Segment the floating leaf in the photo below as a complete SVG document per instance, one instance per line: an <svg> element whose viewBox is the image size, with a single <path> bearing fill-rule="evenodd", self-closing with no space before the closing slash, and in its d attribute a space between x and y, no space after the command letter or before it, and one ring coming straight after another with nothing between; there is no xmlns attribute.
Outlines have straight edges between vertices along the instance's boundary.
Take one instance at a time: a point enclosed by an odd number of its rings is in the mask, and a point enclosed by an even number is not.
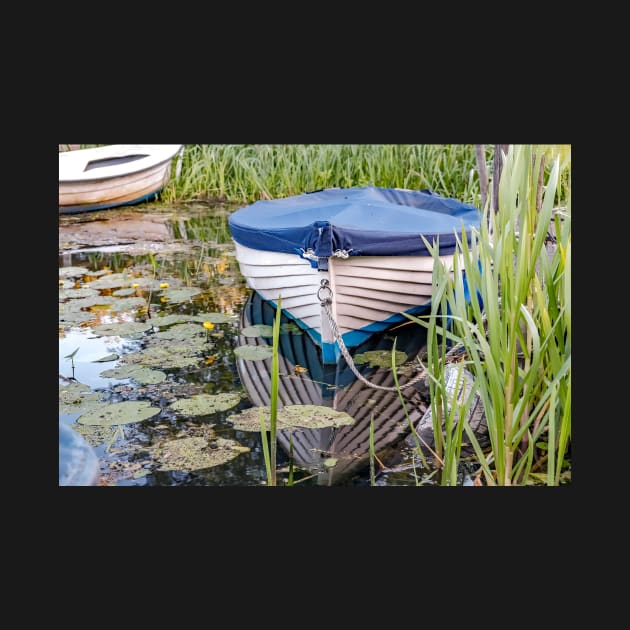
<svg viewBox="0 0 630 630"><path fill-rule="evenodd" d="M116 428L109 426L90 426L86 425L72 424L71 427L83 436L86 441L93 447L97 447L104 443L112 440L116 432Z"/></svg>
<svg viewBox="0 0 630 630"><path fill-rule="evenodd" d="M328 427L336 427L354 424L355 420L347 413L335 410L329 407L312 405L289 405L278 409L277 420L277 429L282 430L300 428L316 429ZM259 415L260 409L262 409L267 428L270 429L270 407L254 407L228 417L228 421L233 424L235 429L246 431L252 431L257 432L261 430Z"/></svg>
<svg viewBox="0 0 630 630"><path fill-rule="evenodd" d="M143 385L148 384L156 384L165 381L167 377L165 373L160 371L138 365L127 365L107 370L100 373L100 377L120 379L131 378Z"/></svg>
<svg viewBox="0 0 630 630"><path fill-rule="evenodd" d="M136 310L141 307L146 305L146 301L140 297L128 297L126 298L120 298L112 304L112 312L118 312L125 311Z"/></svg>
<svg viewBox="0 0 630 630"><path fill-rule="evenodd" d="M104 404L80 416L77 420L80 424L90 425L109 426L119 425L143 421L160 413L161 409L157 407L152 407L150 403L146 401L125 401L125 402L110 404Z"/></svg>
<svg viewBox="0 0 630 630"><path fill-rule="evenodd" d="M120 355L113 353L115 354L110 354L98 359L91 362L110 362L115 361L120 358Z"/></svg>
<svg viewBox="0 0 630 630"><path fill-rule="evenodd" d="M64 267L59 269L59 279L67 279L71 278L80 277L89 273L88 269L81 267Z"/></svg>
<svg viewBox="0 0 630 630"><path fill-rule="evenodd" d="M170 405L169 408L185 415L195 416L206 415L232 408L240 402L241 398L240 394L228 393L222 393L217 395L201 394L193 396L187 399L178 400Z"/></svg>
<svg viewBox="0 0 630 630"><path fill-rule="evenodd" d="M136 288L130 287L132 288L127 288L119 289L113 292L112 295L116 297L124 297L134 295L136 294Z"/></svg>
<svg viewBox="0 0 630 630"><path fill-rule="evenodd" d="M242 328L240 331L240 334L247 337L272 337L273 332L273 328L271 325L259 324Z"/></svg>
<svg viewBox="0 0 630 630"><path fill-rule="evenodd" d="M382 367L386 368L391 367L392 354L391 350L374 350L359 354L353 357L355 364L362 364L369 363L371 367ZM408 357L406 353L402 351L396 351L395 356L396 366L401 365L406 361Z"/></svg>
<svg viewBox="0 0 630 630"><path fill-rule="evenodd" d="M84 412L102 404L102 393L91 393L90 387L81 383L73 383L67 386L59 386L59 414L68 414Z"/></svg>
<svg viewBox="0 0 630 630"><path fill-rule="evenodd" d="M211 442L201 437L190 437L168 441L159 445L154 449L153 456L160 466L157 470L164 471L176 470L183 471L193 471L220 465L237 457L240 453L249 451L250 449L239 444L233 440L218 438Z"/></svg>
<svg viewBox="0 0 630 630"><path fill-rule="evenodd" d="M99 278L91 282L91 287L95 289L111 289L128 286L134 278L128 273L112 273Z"/></svg>
<svg viewBox="0 0 630 630"><path fill-rule="evenodd" d="M183 289L169 289L162 291L160 295L167 298L169 302L176 303L184 302L190 300L194 296L204 292L200 289L194 288L185 288Z"/></svg>
<svg viewBox="0 0 630 630"><path fill-rule="evenodd" d="M205 339L205 332L202 326L197 323L188 323L184 324L177 324L164 331L156 333L156 337L161 339L178 340L185 340L199 335L203 335Z"/></svg>
<svg viewBox="0 0 630 630"><path fill-rule="evenodd" d="M103 324L92 329L93 333L99 336L113 336L128 337L132 338L138 335L140 335L152 328L152 323L148 322L121 322L119 323Z"/></svg>
<svg viewBox="0 0 630 630"><path fill-rule="evenodd" d="M192 317L190 321L198 321L202 322L207 321L215 324L226 323L232 321L235 317L221 313L202 313L204 314L199 314Z"/></svg>
<svg viewBox="0 0 630 630"><path fill-rule="evenodd" d="M150 346L138 352L126 354L122 359L126 364L139 364L151 367L159 367L165 369L187 367L199 363L202 359L196 353L211 346L202 337L199 349L190 344L186 345L171 343L164 340L155 340L161 343Z"/></svg>
<svg viewBox="0 0 630 630"><path fill-rule="evenodd" d="M246 344L246 345L239 346L234 349L234 353L238 358L246 360L263 360L271 357L273 353L272 346L255 346Z"/></svg>
<svg viewBox="0 0 630 630"><path fill-rule="evenodd" d="M76 289L64 289L59 291L59 300L73 299L86 298L94 297L99 295L98 291L91 288L80 288Z"/></svg>

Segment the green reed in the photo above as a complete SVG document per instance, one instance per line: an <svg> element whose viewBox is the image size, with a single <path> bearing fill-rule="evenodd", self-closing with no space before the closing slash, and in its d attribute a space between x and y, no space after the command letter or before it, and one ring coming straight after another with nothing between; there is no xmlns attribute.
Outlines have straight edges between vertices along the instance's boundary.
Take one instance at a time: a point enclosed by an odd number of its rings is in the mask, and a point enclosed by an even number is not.
<svg viewBox="0 0 630 630"><path fill-rule="evenodd" d="M272 341L272 363L271 380L270 403L270 419L269 446L267 446L266 425L261 407L259 418L261 426L261 436L263 444L263 453L267 474L267 481L269 486L277 486L277 422L278 402L279 380L279 343L280 327L282 308L282 297L278 296L276 312L273 324ZM292 471L291 473L291 485L292 483Z"/></svg>
<svg viewBox="0 0 630 630"><path fill-rule="evenodd" d="M448 197L455 197L467 203L479 204L479 184L473 145L400 145L396 144L314 145L278 145L185 145L180 177L171 181L161 194L162 201L173 202L195 199L211 200L216 199L244 203L299 194L321 188L363 186L368 185L414 189L428 189Z"/></svg>
<svg viewBox="0 0 630 630"><path fill-rule="evenodd" d="M562 174L560 158L556 156L548 169L544 166L543 151L534 145L512 145L506 156L499 184L499 209L495 214L486 207L480 229L474 232L469 243L463 236L457 240L461 259L455 255L453 273L448 272L438 258L438 247L428 243L434 257L432 310L428 320L407 316L428 328L428 358L436 450L443 457L442 484L453 484L459 459L463 431L473 447L487 485L525 485L534 472L549 485L559 485L564 470L571 437L571 229L570 160L562 166L569 171ZM467 396L451 395L445 387L445 339L464 345L466 360L463 364L474 376L474 385ZM476 393L480 398L485 412L491 448L485 453L465 417ZM566 182L562 196L566 201L566 207L554 210L561 174ZM553 222L558 245L548 249L545 240ZM466 299L464 277L468 286L470 299ZM539 184L541 168L544 175L542 189Z"/></svg>

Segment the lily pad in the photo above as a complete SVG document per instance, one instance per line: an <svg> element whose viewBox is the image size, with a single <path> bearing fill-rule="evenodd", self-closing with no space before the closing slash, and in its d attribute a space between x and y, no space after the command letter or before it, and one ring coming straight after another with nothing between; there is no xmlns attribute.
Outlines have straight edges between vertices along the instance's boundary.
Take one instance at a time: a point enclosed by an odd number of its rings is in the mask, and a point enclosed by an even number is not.
<svg viewBox="0 0 630 630"><path fill-rule="evenodd" d="M228 393L222 393L216 395L202 394L196 395L189 398L179 400L169 405L169 408L182 414L193 416L207 415L232 408L240 402L241 398L240 394Z"/></svg>
<svg viewBox="0 0 630 630"><path fill-rule="evenodd" d="M112 306L112 311L116 312L136 310L141 307L146 306L146 300L140 297L127 297L125 298L120 298L115 301Z"/></svg>
<svg viewBox="0 0 630 630"><path fill-rule="evenodd" d="M369 363L370 367L382 367L386 368L391 367L392 357L392 352L389 350L374 350L359 354L353 357L355 364L362 364ZM395 351L395 357L396 365L398 366L403 364L408 358L407 354L402 351Z"/></svg>
<svg viewBox="0 0 630 630"><path fill-rule="evenodd" d="M153 452L153 456L160 466L157 470L164 471L174 470L185 471L192 471L217 466L233 459L242 453L251 450L233 440L218 438L211 442L201 437L189 437L165 442L157 446Z"/></svg>
<svg viewBox="0 0 630 630"><path fill-rule="evenodd" d="M187 345L171 343L164 340L159 340L161 344L151 346L146 348L141 351L124 355L122 360L127 364L139 364L151 367L159 367L165 369L187 367L199 363L201 358L196 355L197 349L189 344ZM206 348L211 344L206 344L203 338L202 343Z"/></svg>
<svg viewBox="0 0 630 630"><path fill-rule="evenodd" d="M71 427L83 436L86 441L93 447L97 447L104 443L112 440L116 431L115 427L109 426L99 426L95 425L91 426L86 425L72 424Z"/></svg>
<svg viewBox="0 0 630 630"><path fill-rule="evenodd" d="M67 299L75 299L93 297L97 296L99 294L97 290L90 288L80 288L76 289L63 289L59 291L59 300L61 301Z"/></svg>
<svg viewBox="0 0 630 630"><path fill-rule="evenodd" d="M264 360L272 357L273 351L272 346L256 346L244 344L246 345L239 346L234 349L235 356L241 359L248 360Z"/></svg>
<svg viewBox="0 0 630 630"><path fill-rule="evenodd" d="M105 356L99 359L92 361L93 362L110 362L118 360L120 357L120 355L114 353Z"/></svg>
<svg viewBox="0 0 630 630"><path fill-rule="evenodd" d="M207 321L215 324L226 323L234 320L235 318L232 316L221 313L205 313L192 316L190 321L197 321L202 322Z"/></svg>
<svg viewBox="0 0 630 630"><path fill-rule="evenodd" d="M282 430L302 428L315 429L330 427L336 427L354 424L355 420L347 413L323 406L309 405L289 405L278 409L277 420L277 429ZM268 430L270 426L270 407L254 407L228 417L228 421L233 424L234 428L240 430L257 432L261 430L259 417L260 409L264 410L263 415Z"/></svg>
<svg viewBox="0 0 630 630"><path fill-rule="evenodd" d="M89 297L73 300L66 304L67 308L79 309L92 308L98 305L113 305L117 299L110 296L104 296L96 295L98 296Z"/></svg>
<svg viewBox="0 0 630 630"><path fill-rule="evenodd" d="M273 327L270 325L260 324L245 327L240 330L240 334L247 337L272 337L273 333Z"/></svg>
<svg viewBox="0 0 630 630"><path fill-rule="evenodd" d="M59 278L64 280L72 278L81 277L88 274L89 272L86 268L82 267L64 267L59 269Z"/></svg>
<svg viewBox="0 0 630 630"><path fill-rule="evenodd" d="M185 288L181 289L169 289L163 290L160 295L169 299L167 300L172 303L178 303L185 302L189 300L194 296L202 293L203 291L197 288Z"/></svg>
<svg viewBox="0 0 630 630"><path fill-rule="evenodd" d="M157 316L150 319L151 323L155 326L160 328L170 326L174 324L187 323L193 321L200 321L195 319L197 317L192 315L178 314L169 314L171 315Z"/></svg>
<svg viewBox="0 0 630 630"><path fill-rule="evenodd" d="M102 404L102 393L91 393L90 387L81 383L73 383L66 386L59 386L59 414L68 414L84 412L94 408Z"/></svg>
<svg viewBox="0 0 630 630"><path fill-rule="evenodd" d="M98 289L111 289L129 286L135 279L128 273L113 273L101 277L91 282L91 288Z"/></svg>
<svg viewBox="0 0 630 630"><path fill-rule="evenodd" d="M151 322L121 322L119 323L103 324L92 329L93 333L99 336L116 336L134 338L153 328Z"/></svg>
<svg viewBox="0 0 630 630"><path fill-rule="evenodd" d="M135 295L136 291L136 288L131 287L127 288L119 289L113 292L112 295L116 297L125 297L133 295Z"/></svg>
<svg viewBox="0 0 630 630"><path fill-rule="evenodd" d="M78 324L92 320L95 314L87 312L78 310L74 310L70 309L66 311L60 309L59 314L58 320L60 324Z"/></svg>
<svg viewBox="0 0 630 630"><path fill-rule="evenodd" d="M164 331L157 333L156 337L161 339L178 340L185 340L198 335L203 335L205 340L205 330L199 323L186 323L184 324L177 324Z"/></svg>
<svg viewBox="0 0 630 630"><path fill-rule="evenodd" d="M167 378L165 373L160 371L138 365L126 365L104 371L100 373L100 377L120 379L131 378L142 385L151 384L156 384L162 382Z"/></svg>
<svg viewBox="0 0 630 630"><path fill-rule="evenodd" d="M125 402L110 404L104 404L80 416L77 420L80 424L88 425L111 426L138 422L143 421L160 413L161 409L157 407L152 407L150 403L145 401L125 401Z"/></svg>

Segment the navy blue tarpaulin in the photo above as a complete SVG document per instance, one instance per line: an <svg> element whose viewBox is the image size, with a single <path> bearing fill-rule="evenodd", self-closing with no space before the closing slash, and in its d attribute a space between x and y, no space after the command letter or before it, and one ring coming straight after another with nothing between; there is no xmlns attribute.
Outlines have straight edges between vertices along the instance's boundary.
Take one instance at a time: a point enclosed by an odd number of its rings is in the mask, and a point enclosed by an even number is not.
<svg viewBox="0 0 630 630"><path fill-rule="evenodd" d="M422 236L432 244L439 242L441 256L454 253L457 234L460 238L464 229L466 238L470 238L470 228L479 228L481 213L475 206L442 196L427 190L415 191L367 186L350 188L332 188L280 199L258 201L233 213L229 218L230 231L236 242L253 249L302 255L306 252L318 258L326 258L338 251L354 256L430 256Z"/></svg>

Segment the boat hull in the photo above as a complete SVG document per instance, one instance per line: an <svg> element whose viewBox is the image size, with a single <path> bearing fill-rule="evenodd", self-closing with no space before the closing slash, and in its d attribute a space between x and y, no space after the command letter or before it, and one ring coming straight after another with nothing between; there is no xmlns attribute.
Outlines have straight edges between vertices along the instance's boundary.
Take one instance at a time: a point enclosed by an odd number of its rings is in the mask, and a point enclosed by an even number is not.
<svg viewBox="0 0 630 630"><path fill-rule="evenodd" d="M110 145L104 147L59 153L59 214L75 213L135 204L154 199L163 189L170 179L173 159L181 150L183 145Z"/></svg>
<svg viewBox="0 0 630 630"><path fill-rule="evenodd" d="M403 313L418 315L429 311L431 304L433 258L429 256L359 256L343 259L330 257L326 271L311 266L310 262L297 254L256 250L235 242L237 261L248 286L259 293L263 298L275 305L281 296L283 314L291 319L312 338L314 342L322 347L323 362L336 364L343 354L335 334L335 326L347 349L354 348L376 333L382 332L408 320ZM453 255L439 257L448 269L453 267ZM323 298L330 298L330 303L323 304ZM322 288L322 280L328 285Z"/></svg>

